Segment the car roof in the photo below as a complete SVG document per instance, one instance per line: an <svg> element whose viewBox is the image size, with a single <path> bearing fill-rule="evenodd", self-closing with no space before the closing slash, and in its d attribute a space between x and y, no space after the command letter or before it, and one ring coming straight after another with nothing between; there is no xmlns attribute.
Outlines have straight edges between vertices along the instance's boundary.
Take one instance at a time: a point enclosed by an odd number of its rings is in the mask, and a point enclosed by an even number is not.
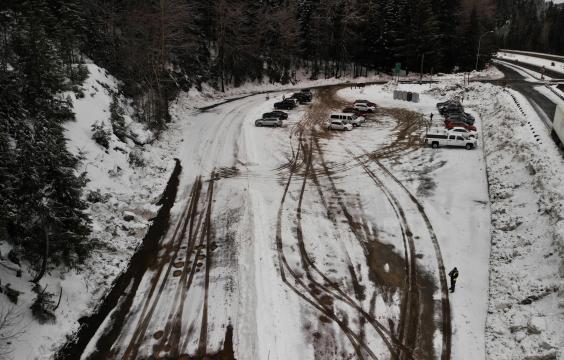
<svg viewBox="0 0 564 360"><path fill-rule="evenodd" d="M335 115L339 115L348 116L354 115L355 114L347 113L339 112L335 112L330 114L331 116Z"/></svg>
<svg viewBox="0 0 564 360"><path fill-rule="evenodd" d="M452 131L453 130L464 130L465 132L469 131L465 128L463 127L454 127L450 130Z"/></svg>

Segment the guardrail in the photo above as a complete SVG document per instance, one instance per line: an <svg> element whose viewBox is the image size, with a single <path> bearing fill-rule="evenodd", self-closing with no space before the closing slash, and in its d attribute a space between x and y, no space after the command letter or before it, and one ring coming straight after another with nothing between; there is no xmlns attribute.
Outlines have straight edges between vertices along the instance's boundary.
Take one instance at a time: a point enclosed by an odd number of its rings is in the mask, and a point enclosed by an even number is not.
<svg viewBox="0 0 564 360"><path fill-rule="evenodd" d="M524 55L534 57L551 60L564 62L564 56L557 55L553 54L549 54L533 52L517 50L503 49L499 49L498 52L514 53L515 54Z"/></svg>

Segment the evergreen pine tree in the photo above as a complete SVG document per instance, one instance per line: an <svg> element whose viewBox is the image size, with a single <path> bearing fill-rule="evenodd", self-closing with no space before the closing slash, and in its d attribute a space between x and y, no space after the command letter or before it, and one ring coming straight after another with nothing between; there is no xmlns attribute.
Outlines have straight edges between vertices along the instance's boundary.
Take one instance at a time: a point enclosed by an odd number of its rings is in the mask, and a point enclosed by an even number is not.
<svg viewBox="0 0 564 360"><path fill-rule="evenodd" d="M77 158L68 152L61 123L74 119L69 103L59 94L66 89L63 64L57 49L57 41L49 35L58 32L57 28L46 29L46 24L53 24L53 13L45 0L19 2L13 8L17 22L11 24L9 63L12 69L0 72L2 88L9 101L0 101L0 111L2 115L0 136L8 139L6 149L13 158L0 160L9 175L0 177L2 197L8 199L7 211L1 213L0 226L4 226L10 240L23 247L25 256L31 259L45 259L44 265L49 261L71 264L83 259L87 252L85 238L89 231L89 220L85 211L86 205L81 199L81 192L85 183L84 178L76 174ZM40 272L46 271L43 265Z"/></svg>

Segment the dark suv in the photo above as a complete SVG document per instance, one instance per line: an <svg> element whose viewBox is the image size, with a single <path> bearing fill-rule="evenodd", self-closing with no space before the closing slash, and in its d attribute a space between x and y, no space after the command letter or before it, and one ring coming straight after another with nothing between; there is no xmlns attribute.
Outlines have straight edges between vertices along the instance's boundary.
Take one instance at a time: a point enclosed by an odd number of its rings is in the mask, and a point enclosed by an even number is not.
<svg viewBox="0 0 564 360"><path fill-rule="evenodd" d="M290 110L294 109L296 105L294 101L289 99L282 100L284 101L274 103L274 108L277 109Z"/></svg>
<svg viewBox="0 0 564 360"><path fill-rule="evenodd" d="M449 113L445 114L445 119L448 120L458 122L463 122L469 125L473 125L475 121L475 118L471 115L467 113Z"/></svg>
<svg viewBox="0 0 564 360"><path fill-rule="evenodd" d="M462 104L458 101L449 100L449 101L437 103L437 107L439 111L440 114L443 115L453 113L463 113L464 111Z"/></svg>
<svg viewBox="0 0 564 360"><path fill-rule="evenodd" d="M441 115L452 114L462 114L464 111L464 107L463 109L462 105L456 104L450 104L443 107L439 108L439 112Z"/></svg>
<svg viewBox="0 0 564 360"><path fill-rule="evenodd" d="M302 89L301 92L303 94L307 97L308 101L311 101L313 96L313 95L310 89Z"/></svg>
<svg viewBox="0 0 564 360"><path fill-rule="evenodd" d="M353 107L347 107L342 110L343 113L352 113L356 115L356 116L360 116L362 115L361 112Z"/></svg>
<svg viewBox="0 0 564 360"><path fill-rule="evenodd" d="M284 120L288 119L288 115L286 112L275 110L275 111L264 113L262 116L263 120L265 118L269 118L273 117L278 118L282 120Z"/></svg>
<svg viewBox="0 0 564 360"><path fill-rule="evenodd" d="M311 97L307 95L308 94L301 92L297 92L299 93L295 93L290 97L297 99L300 104L306 103L311 101Z"/></svg>

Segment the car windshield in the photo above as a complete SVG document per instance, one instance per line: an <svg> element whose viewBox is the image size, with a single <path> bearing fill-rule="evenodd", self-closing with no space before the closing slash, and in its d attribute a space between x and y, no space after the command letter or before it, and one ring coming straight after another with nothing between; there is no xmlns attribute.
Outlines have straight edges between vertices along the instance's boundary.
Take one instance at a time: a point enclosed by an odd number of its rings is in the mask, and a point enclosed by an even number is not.
<svg viewBox="0 0 564 360"><path fill-rule="evenodd" d="M357 119L357 116L354 114L351 115L352 119L353 120Z"/></svg>

